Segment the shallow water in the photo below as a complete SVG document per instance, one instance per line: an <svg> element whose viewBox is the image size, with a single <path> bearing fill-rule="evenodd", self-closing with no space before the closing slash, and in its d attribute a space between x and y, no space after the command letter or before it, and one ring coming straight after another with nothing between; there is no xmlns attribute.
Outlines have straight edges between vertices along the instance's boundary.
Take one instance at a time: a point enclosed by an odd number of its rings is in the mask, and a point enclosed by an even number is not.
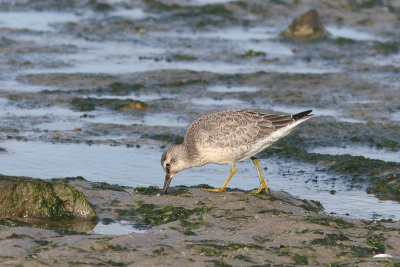
<svg viewBox="0 0 400 267"><path fill-rule="evenodd" d="M0 144L3 148L7 149L7 153L0 153L1 169L1 174L47 178L74 176L82 176L89 180L134 187L155 185L162 187L164 174L159 161L163 150L157 147L151 147L145 146L129 148L118 146L71 144L54 144L38 142L28 142L8 141ZM339 215L369 219L378 218L387 218L400 219L400 204L390 201L381 201L371 195L366 194L363 188L350 190L336 175L318 171L314 165L289 161L282 161L275 159L263 159L259 162L267 181L272 190L283 190L297 197L319 201L324 205L326 213L334 213ZM229 173L230 166L210 164L205 166L186 170L176 175L171 186L180 185L192 186L204 183L216 187L220 187ZM256 171L251 161L247 160L237 164L237 172L228 187L248 190L258 187L258 180ZM131 227L118 224L113 226L127 228Z"/></svg>
<svg viewBox="0 0 400 267"><path fill-rule="evenodd" d="M0 12L0 27L8 28L21 29L27 29L35 31L51 31L55 29L52 26L53 24L71 22L79 20L79 16L72 13L48 12L50 11L43 12L39 12L29 11L27 12Z"/></svg>
<svg viewBox="0 0 400 267"><path fill-rule="evenodd" d="M346 27L342 27L340 28L332 26L327 26L326 29L331 33L333 37L339 37L351 39L361 41L366 41L371 40L382 41L385 39L378 36L375 36L369 33L365 32L358 31L358 30Z"/></svg>
<svg viewBox="0 0 400 267"><path fill-rule="evenodd" d="M351 145L353 146L339 147L317 147L309 150L309 152L314 153L334 155L341 155L348 154L354 156L362 156L366 158L375 159L381 160L389 162L400 162L400 151L396 152L388 151L384 149L379 149L372 147L363 146L359 146Z"/></svg>
<svg viewBox="0 0 400 267"><path fill-rule="evenodd" d="M201 105L220 106L231 106L235 107L242 106L246 103L245 102L238 99L233 99L225 98L221 99L205 98L194 98L196 99L191 99L192 104Z"/></svg>
<svg viewBox="0 0 400 267"><path fill-rule="evenodd" d="M231 93L244 92L256 92L260 90L261 90L261 88L246 86L231 86L233 87L227 86L212 86L207 89L207 90L211 92L226 93L233 92Z"/></svg>
<svg viewBox="0 0 400 267"><path fill-rule="evenodd" d="M107 224L103 224L102 220L97 224L93 230L94 234L111 235L124 235L132 233L146 233L146 231L144 230L140 230L135 228L133 223L121 220L122 221L118 221Z"/></svg>

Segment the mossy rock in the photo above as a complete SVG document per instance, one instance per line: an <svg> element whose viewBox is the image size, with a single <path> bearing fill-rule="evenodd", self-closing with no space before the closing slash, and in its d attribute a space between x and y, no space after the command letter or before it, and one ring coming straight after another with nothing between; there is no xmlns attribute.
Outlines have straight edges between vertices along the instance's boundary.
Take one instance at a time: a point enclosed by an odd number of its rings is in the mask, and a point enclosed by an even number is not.
<svg viewBox="0 0 400 267"><path fill-rule="evenodd" d="M320 39L326 37L330 35L328 31L325 28L321 21L318 13L316 10L312 9L301 15L295 18L286 30L281 33L280 38L287 39L297 41L308 41Z"/></svg>
<svg viewBox="0 0 400 267"><path fill-rule="evenodd" d="M96 214L82 193L65 183L59 182L51 182L38 179L23 177L15 177L0 175L0 218L36 218L40 219L45 218L59 219L62 218L76 218L92 220L96 218Z"/></svg>

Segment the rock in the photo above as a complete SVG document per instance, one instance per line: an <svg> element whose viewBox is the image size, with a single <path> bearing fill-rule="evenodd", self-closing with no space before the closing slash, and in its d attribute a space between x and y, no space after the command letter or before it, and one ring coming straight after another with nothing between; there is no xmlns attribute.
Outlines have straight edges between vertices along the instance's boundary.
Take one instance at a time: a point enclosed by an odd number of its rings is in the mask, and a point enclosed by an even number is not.
<svg viewBox="0 0 400 267"><path fill-rule="evenodd" d="M39 219L48 218L56 219L65 218L76 218L92 220L96 218L96 214L88 202L83 194L71 186L62 182L48 181L37 179L22 177L13 177L0 175L0 218L35 218Z"/></svg>
<svg viewBox="0 0 400 267"><path fill-rule="evenodd" d="M281 33L280 38L287 39L297 41L308 41L320 39L326 37L330 35L323 25L321 21L318 13L316 10L312 9L301 15L295 18L287 29Z"/></svg>

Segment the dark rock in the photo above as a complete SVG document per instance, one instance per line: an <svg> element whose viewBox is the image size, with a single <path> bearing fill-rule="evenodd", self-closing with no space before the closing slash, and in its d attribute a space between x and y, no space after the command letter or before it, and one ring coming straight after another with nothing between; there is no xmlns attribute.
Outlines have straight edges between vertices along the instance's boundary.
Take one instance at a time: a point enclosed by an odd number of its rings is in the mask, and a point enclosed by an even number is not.
<svg viewBox="0 0 400 267"><path fill-rule="evenodd" d="M57 219L66 218L95 219L96 215L93 209L88 202L83 194L71 186L62 182L48 181L37 179L22 177L15 177L0 175L0 218L48 218Z"/></svg>
<svg viewBox="0 0 400 267"><path fill-rule="evenodd" d="M313 9L295 18L287 29L281 33L280 38L287 39L297 41L308 41L320 39L326 37L330 35L323 25L321 21L318 12Z"/></svg>

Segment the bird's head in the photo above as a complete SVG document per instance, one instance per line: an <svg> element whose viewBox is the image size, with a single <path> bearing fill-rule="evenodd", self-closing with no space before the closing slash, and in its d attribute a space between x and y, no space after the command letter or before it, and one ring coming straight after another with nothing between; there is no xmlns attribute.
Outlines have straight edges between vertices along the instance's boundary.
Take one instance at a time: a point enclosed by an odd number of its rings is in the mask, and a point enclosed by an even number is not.
<svg viewBox="0 0 400 267"><path fill-rule="evenodd" d="M182 170L187 168L189 167L186 161L186 151L184 146L182 145L175 145L168 148L168 149L163 152L161 159L161 164L166 174L165 179L163 190L163 193L166 194L171 181L175 174Z"/></svg>

